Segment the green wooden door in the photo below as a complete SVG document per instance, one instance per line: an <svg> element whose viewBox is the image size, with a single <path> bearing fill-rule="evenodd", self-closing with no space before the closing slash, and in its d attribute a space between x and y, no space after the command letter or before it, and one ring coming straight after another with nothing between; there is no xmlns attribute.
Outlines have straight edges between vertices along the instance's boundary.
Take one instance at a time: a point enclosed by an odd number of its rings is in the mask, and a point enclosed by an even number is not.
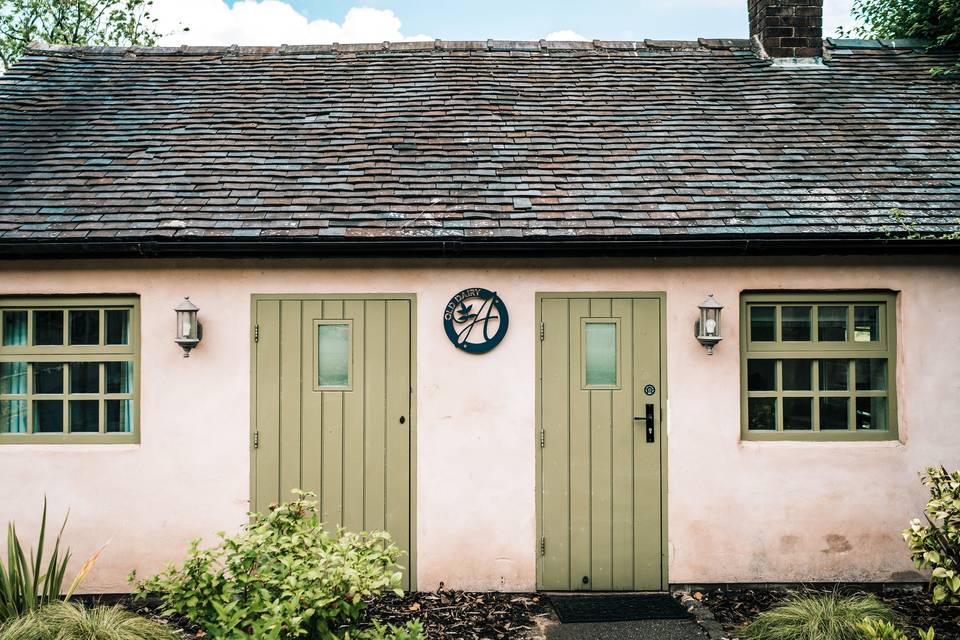
<svg viewBox="0 0 960 640"><path fill-rule="evenodd" d="M663 394L661 368L661 299L657 297L598 296L574 297L540 295L541 336L540 365L540 412L539 517L540 535L538 587L544 590L665 590L662 461L666 451L660 419ZM652 442L648 442L648 411L651 416Z"/></svg>
<svg viewBox="0 0 960 640"><path fill-rule="evenodd" d="M406 553L403 560L405 589L411 586L413 457L412 362L413 300L402 298L351 297L300 299L259 296L255 300L255 376L252 508L263 513L274 502L289 499L294 488L316 492L325 525L332 530L339 525L353 531L386 530Z"/></svg>

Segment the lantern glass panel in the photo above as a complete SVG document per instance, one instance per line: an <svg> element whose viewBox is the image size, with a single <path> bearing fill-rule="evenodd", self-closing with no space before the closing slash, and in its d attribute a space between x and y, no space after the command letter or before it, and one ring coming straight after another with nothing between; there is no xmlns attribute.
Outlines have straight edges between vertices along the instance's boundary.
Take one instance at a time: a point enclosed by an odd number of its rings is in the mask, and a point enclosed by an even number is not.
<svg viewBox="0 0 960 640"><path fill-rule="evenodd" d="M719 336L720 326L720 309L716 308L706 308L704 316L704 334L713 337Z"/></svg>
<svg viewBox="0 0 960 640"><path fill-rule="evenodd" d="M196 336L196 327L195 316L193 312L185 311L177 311L177 334L178 338L187 339L194 339Z"/></svg>

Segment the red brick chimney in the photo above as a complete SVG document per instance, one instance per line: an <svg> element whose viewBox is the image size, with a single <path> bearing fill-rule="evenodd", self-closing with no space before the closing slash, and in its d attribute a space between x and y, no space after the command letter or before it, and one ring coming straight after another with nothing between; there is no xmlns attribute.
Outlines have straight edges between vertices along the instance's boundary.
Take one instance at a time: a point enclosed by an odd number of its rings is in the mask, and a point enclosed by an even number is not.
<svg viewBox="0 0 960 640"><path fill-rule="evenodd" d="M822 30L823 0L748 0L749 23L751 39L757 38L765 51L771 58L821 58L823 49Z"/></svg>

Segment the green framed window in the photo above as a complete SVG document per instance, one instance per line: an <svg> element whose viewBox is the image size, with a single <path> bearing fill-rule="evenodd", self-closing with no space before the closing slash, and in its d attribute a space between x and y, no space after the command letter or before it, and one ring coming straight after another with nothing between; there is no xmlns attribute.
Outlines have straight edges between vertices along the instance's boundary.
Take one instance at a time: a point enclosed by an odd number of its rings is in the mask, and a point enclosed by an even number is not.
<svg viewBox="0 0 960 640"><path fill-rule="evenodd" d="M129 297L0 297L0 444L109 443L136 443L139 438L137 414L138 410L139 305L137 298Z"/></svg>
<svg viewBox="0 0 960 640"><path fill-rule="evenodd" d="M618 356L620 349L620 318L582 318L581 323L581 388L587 390L620 389L620 364Z"/></svg>
<svg viewBox="0 0 960 640"><path fill-rule="evenodd" d="M315 375L313 387L315 391L352 391L353 347L352 336L353 332L352 319L344 320L314 320L315 353Z"/></svg>
<svg viewBox="0 0 960 640"><path fill-rule="evenodd" d="M744 293L741 299L741 435L744 440L888 440L897 438L895 373L896 347L895 294L884 292L822 292L818 293Z"/></svg>

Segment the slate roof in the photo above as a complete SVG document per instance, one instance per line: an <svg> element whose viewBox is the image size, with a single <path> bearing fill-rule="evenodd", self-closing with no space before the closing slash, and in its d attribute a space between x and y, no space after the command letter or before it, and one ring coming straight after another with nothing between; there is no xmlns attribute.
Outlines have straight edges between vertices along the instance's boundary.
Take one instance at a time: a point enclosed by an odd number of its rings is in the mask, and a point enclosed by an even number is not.
<svg viewBox="0 0 960 640"><path fill-rule="evenodd" d="M960 84L933 78L929 68L957 61L957 53L934 54L888 42L828 41L822 68L783 68L751 51L748 41L702 39L697 42L441 42L364 45L132 49L47 47L33 49L0 80L0 246L35 242L381 240L655 240L878 238L891 228L893 208L930 231L953 229L960 212Z"/></svg>

